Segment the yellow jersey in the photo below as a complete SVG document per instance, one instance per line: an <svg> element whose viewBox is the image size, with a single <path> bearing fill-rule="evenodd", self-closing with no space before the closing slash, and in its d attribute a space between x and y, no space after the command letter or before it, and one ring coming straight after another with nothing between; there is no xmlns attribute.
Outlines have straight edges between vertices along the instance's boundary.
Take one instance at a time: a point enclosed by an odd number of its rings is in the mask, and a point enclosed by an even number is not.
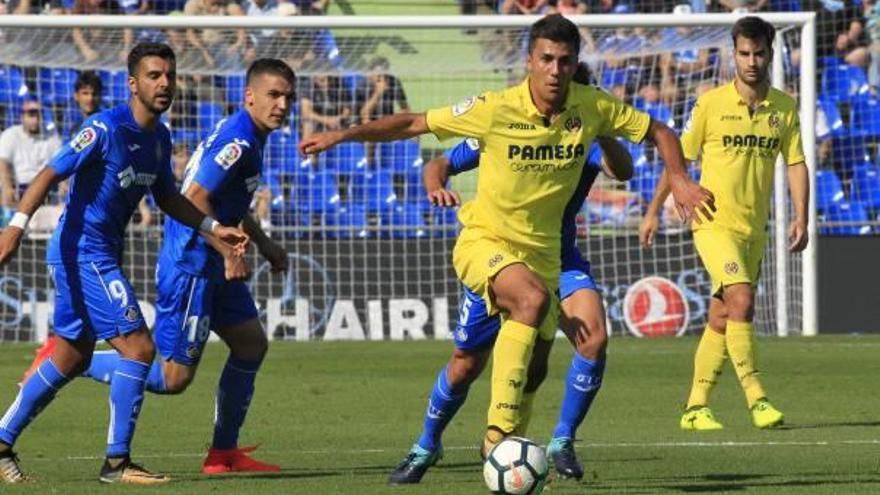
<svg viewBox="0 0 880 495"><path fill-rule="evenodd" d="M745 238L764 236L769 215L770 200L774 182L774 170L777 157L781 153L787 165L794 165L805 161L801 140L797 101L775 87L770 89L765 100L752 112L736 90L735 83L729 83L707 92L698 99L684 130L681 140L685 157L689 160L701 160L701 185L714 194L717 211L712 222L694 223L694 229L725 228Z"/></svg>
<svg viewBox="0 0 880 495"><path fill-rule="evenodd" d="M480 143L480 170L475 198L463 206L458 217L465 228L479 228L487 230L499 238L529 251L538 250L558 259L560 250L561 224L566 205L576 190L592 142L596 135L623 137L633 142L640 142L646 135L650 121L649 117L596 88L574 83L570 86L563 111L551 122L533 104L527 78L523 83L497 92L489 92L469 98L454 106L432 109L427 112L427 126L441 140L456 136L477 138Z"/></svg>

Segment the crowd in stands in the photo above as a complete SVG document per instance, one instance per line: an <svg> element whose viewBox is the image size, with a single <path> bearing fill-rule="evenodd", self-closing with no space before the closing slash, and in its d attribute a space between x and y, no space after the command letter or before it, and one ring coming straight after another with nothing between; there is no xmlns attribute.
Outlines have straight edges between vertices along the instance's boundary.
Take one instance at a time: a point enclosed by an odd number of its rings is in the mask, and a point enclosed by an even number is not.
<svg viewBox="0 0 880 495"><path fill-rule="evenodd" d="M266 188L259 194L256 209L263 222L281 226L339 226L366 236L372 225L410 226L411 235L425 235L432 224L455 228L454 214L433 211L424 201L418 169L430 153L412 141L371 146L350 143L320 157L298 157L294 149L301 136L369 121L409 107L404 86L385 57L364 56L355 68L346 63L330 30L228 30L184 29L108 31L73 29L65 46L76 66L119 66L130 46L142 39L168 42L179 55L178 97L165 119L175 138L175 171L181 177L189 155L206 132L244 98L243 68L258 57L282 57L300 74L293 124L271 136L267 146ZM873 224L880 214L880 99L880 5L871 0L459 0L461 14L613 14L789 11L816 10L819 65L816 133L819 142L818 203L825 233L848 235L880 232ZM0 175L0 205L9 210L28 181L89 114L128 99L125 71L0 66ZM690 28L648 31L637 29L583 30L584 53L591 54L596 84L680 131L697 95L732 78L732 63L723 51L709 48L674 49L691 34ZM273 16L326 15L330 0L77 0L13 0L0 4L0 14L68 14ZM661 170L652 147L631 146L637 173L623 196L597 192L588 208L589 223L628 224L652 194ZM483 58L510 72L510 82L517 82L524 47L522 34L511 30L501 35ZM785 61L796 77L800 60L798 32L786 33ZM145 202L136 218L141 225L156 225L160 218ZM614 56L659 44L674 47L657 55Z"/></svg>

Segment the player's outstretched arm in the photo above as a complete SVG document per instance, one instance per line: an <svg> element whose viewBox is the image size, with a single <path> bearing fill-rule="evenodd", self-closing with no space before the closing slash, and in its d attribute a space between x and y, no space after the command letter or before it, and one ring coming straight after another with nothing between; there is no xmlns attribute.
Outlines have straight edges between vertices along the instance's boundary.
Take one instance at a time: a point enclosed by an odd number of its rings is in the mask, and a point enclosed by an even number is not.
<svg viewBox="0 0 880 495"><path fill-rule="evenodd" d="M671 191L681 218L686 222L692 220L702 224L700 214L709 222L713 219L712 212L716 211L713 194L708 190L700 186L687 175L685 161L680 141L676 134L667 126L652 119L648 132L646 137L655 143L664 164L665 170Z"/></svg>
<svg viewBox="0 0 880 495"><path fill-rule="evenodd" d="M597 136L596 141L601 148L603 157L601 161L601 165L604 173L609 177L621 181L626 181L631 179L634 173L632 160L631 156L624 146L614 138L603 136Z"/></svg>
<svg viewBox="0 0 880 495"><path fill-rule="evenodd" d="M53 167L44 167L37 175L26 190L10 223L0 234L0 266L5 265L13 258L20 244L22 236L30 218L43 202L52 188L65 177L57 172Z"/></svg>
<svg viewBox="0 0 880 495"><path fill-rule="evenodd" d="M423 168L422 177L428 200L435 206L439 206L452 207L460 204L460 199L457 192L447 189L446 185L450 172L450 159L445 155L441 154L428 162Z"/></svg>
<svg viewBox="0 0 880 495"><path fill-rule="evenodd" d="M250 214L246 214L242 222L242 227L245 233L249 235L251 239L257 246L259 253L270 263L272 273L286 272L288 268L288 259L286 250L271 239L263 230Z"/></svg>
<svg viewBox="0 0 880 495"><path fill-rule="evenodd" d="M161 210L176 220L201 232L201 233L220 241L239 256L243 255L249 242L249 237L237 227L228 227L222 225L210 216L203 213L185 197L179 193L173 192L156 198L157 204Z"/></svg>
<svg viewBox="0 0 880 495"><path fill-rule="evenodd" d="M799 252L805 249L809 240L808 226L809 214L808 203L809 205L809 174L805 163L801 162L787 167L787 173L790 193L794 210L794 218L791 223L789 229L789 250L792 252Z"/></svg>
<svg viewBox="0 0 880 495"><path fill-rule="evenodd" d="M664 204L670 192L670 189L666 171L664 170L659 180L653 197L647 208L646 212L641 221L639 227L639 237L642 247L647 248L652 246L655 235L659 228L659 218Z"/></svg>
<svg viewBox="0 0 880 495"><path fill-rule="evenodd" d="M341 130L316 133L300 142L299 147L300 154L307 155L323 152L339 143L347 141L358 141L381 142L408 139L429 132L425 113L399 113L375 120L368 123Z"/></svg>

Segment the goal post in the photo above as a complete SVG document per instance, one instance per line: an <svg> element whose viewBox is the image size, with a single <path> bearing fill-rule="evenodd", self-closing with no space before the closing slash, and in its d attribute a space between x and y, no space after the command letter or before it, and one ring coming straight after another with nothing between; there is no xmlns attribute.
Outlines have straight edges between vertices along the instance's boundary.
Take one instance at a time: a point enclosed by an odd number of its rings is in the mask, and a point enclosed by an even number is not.
<svg viewBox="0 0 880 495"><path fill-rule="evenodd" d="M457 141L439 143L433 136L374 148L354 144L319 157L299 157L295 145L308 131L301 98L352 107L340 122L355 123L369 91L374 61L382 58L406 96L389 107L398 110L405 101L414 112L455 103L467 96L508 86L524 75L523 31L540 16L289 16L262 17L100 16L0 16L0 107L7 107L4 128L15 123L17 92L34 92L48 110L44 118L65 132L70 103L59 100L78 72L96 70L105 82L105 105L125 101L124 64L118 53L126 39L160 39L189 30L214 33L231 46L244 33L245 47L260 46L264 49L228 55L224 45L211 52L213 64L191 45L178 52L178 70L185 78L184 102L165 117L175 139L192 150L220 118L239 107L246 56L262 55L297 58L296 75L304 81L289 125L273 134L266 145L264 224L290 252L292 269L284 276L270 277L264 262L255 258L252 285L266 330L275 338L300 340L449 338L454 325L459 287L450 263L457 225L449 213L426 207L418 176L421 165ZM581 52L600 85L680 130L698 91L724 81L730 58L730 29L740 14L617 14L570 16L594 41ZM639 217L656 181L656 153L647 147L632 146L640 176L627 185L599 182L579 221L579 240L605 293L612 330L617 333L664 333L665 324L633 324L639 296L649 303L642 317L674 304L649 279L658 274L677 284L685 315L677 334L697 331L705 324L708 283L692 248L689 230L669 222L653 252L641 251L635 236ZM804 151L811 177L809 245L801 255L787 253L787 181L782 163L777 166L769 238L758 296L757 326L762 335L817 334L818 328L816 189L816 79L815 13L760 13L761 17L779 27L772 74L774 87L798 93ZM1 271L14 287L0 287L0 340L36 340L48 331L52 287L44 273L45 239L52 226L42 232L34 228L15 261ZM149 306L155 295L153 271L163 228L158 211L151 222L128 228L124 267L142 301ZM674 73L668 86L666 56L683 50L710 54L710 64L686 77ZM107 48L88 61L70 41L74 28L103 34L93 38ZM315 95L317 80L328 75L342 88ZM474 174L453 181L466 198L474 192ZM645 40L634 45L615 41L615 36L636 32ZM799 68L791 65L791 39L798 40ZM642 294L633 294L634 284L649 280Z"/></svg>

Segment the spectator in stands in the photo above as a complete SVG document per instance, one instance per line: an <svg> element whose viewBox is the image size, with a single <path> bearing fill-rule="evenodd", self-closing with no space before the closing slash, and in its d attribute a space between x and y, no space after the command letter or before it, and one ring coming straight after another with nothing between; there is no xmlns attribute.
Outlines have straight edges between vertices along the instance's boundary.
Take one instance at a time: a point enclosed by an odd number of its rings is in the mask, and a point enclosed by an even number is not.
<svg viewBox="0 0 880 495"><path fill-rule="evenodd" d="M203 64L210 68L228 68L239 65L246 48L247 35L244 29L237 29L234 33L230 33L215 29L203 29L189 28L186 33L187 39L191 46L201 54ZM184 7L184 14L195 16L239 16L245 14L241 6L230 0L188 0Z"/></svg>
<svg viewBox="0 0 880 495"><path fill-rule="evenodd" d="M78 112L74 114L72 120L65 119L65 125L63 130L64 136L72 136L80 127L85 119L89 116L98 112L100 109L103 93L103 85L101 80L94 71L82 71L78 76L74 86L74 100L76 104Z"/></svg>
<svg viewBox="0 0 880 495"><path fill-rule="evenodd" d="M290 0L290 3L294 5L298 8L300 15L321 15L325 14L329 5L329 0Z"/></svg>
<svg viewBox="0 0 880 495"><path fill-rule="evenodd" d="M300 97L301 121L301 137L306 138L317 132L336 130L347 127L353 122L353 114L352 109L353 99L349 91L345 89L338 77L319 74L309 78L300 78L300 88L296 91Z"/></svg>
<svg viewBox="0 0 880 495"><path fill-rule="evenodd" d="M257 52L258 48L270 44L272 39L277 35L278 31L274 29L263 29L261 30L253 30L248 33L248 44L244 55L245 63L249 63L258 58ZM241 5L245 15L255 17L271 17L278 16L279 0L244 0Z"/></svg>
<svg viewBox="0 0 880 495"><path fill-rule="evenodd" d="M869 46L870 54L870 65L868 71L868 77L872 92L876 96L880 87L880 4L874 0L864 0L864 7L865 26L870 42Z"/></svg>
<svg viewBox="0 0 880 495"><path fill-rule="evenodd" d="M859 66L866 66L869 57L867 47L868 42L864 28L863 11L860 0L802 0L802 6L805 11L816 11L816 49L820 62L827 57L835 57L848 64ZM793 63L799 63L799 57L793 56Z"/></svg>
<svg viewBox="0 0 880 495"><path fill-rule="evenodd" d="M719 10L723 12L735 12L739 13L752 12L757 12L763 10L765 10L770 0L718 0Z"/></svg>
<svg viewBox="0 0 880 495"><path fill-rule="evenodd" d="M106 58L116 52L117 61L122 62L127 61L127 56L133 43L134 35L132 29L124 29L122 35L122 41L113 38L115 32L111 30L73 28L71 34L75 46L86 63L96 62L100 58ZM77 15L109 15L125 13L117 0L75 0L70 13Z"/></svg>
<svg viewBox="0 0 880 495"><path fill-rule="evenodd" d="M589 9L587 2L584 0L549 0L548 3L547 14L577 15L586 14Z"/></svg>
<svg viewBox="0 0 880 495"><path fill-rule="evenodd" d="M705 73L709 68L710 54L708 49L699 49L693 48L679 51L664 51L660 58L661 84L661 91L664 102L669 105L676 101L678 93L690 94L694 88L704 77ZM663 46L672 48L683 43L692 33L692 29L687 27L681 27L664 31L664 38ZM673 15L687 15L693 12L691 5L687 4L679 4L673 8Z"/></svg>
<svg viewBox="0 0 880 495"><path fill-rule="evenodd" d="M366 79L356 90L355 97L358 113L359 123L366 123L395 113L395 102L399 108L399 112L409 112L409 106L401 81L389 72L390 66L388 60L383 57L375 57L370 63L368 68L369 72ZM365 146L367 165L373 165L375 158L374 154L375 144L367 142Z"/></svg>
<svg viewBox="0 0 880 495"><path fill-rule="evenodd" d="M48 163L50 159L61 147L61 140L56 131L48 131L43 122L41 102L36 98L30 96L22 105L20 124L9 127L0 134L0 186L2 186L2 205L7 208L14 207L23 192L40 170Z"/></svg>

